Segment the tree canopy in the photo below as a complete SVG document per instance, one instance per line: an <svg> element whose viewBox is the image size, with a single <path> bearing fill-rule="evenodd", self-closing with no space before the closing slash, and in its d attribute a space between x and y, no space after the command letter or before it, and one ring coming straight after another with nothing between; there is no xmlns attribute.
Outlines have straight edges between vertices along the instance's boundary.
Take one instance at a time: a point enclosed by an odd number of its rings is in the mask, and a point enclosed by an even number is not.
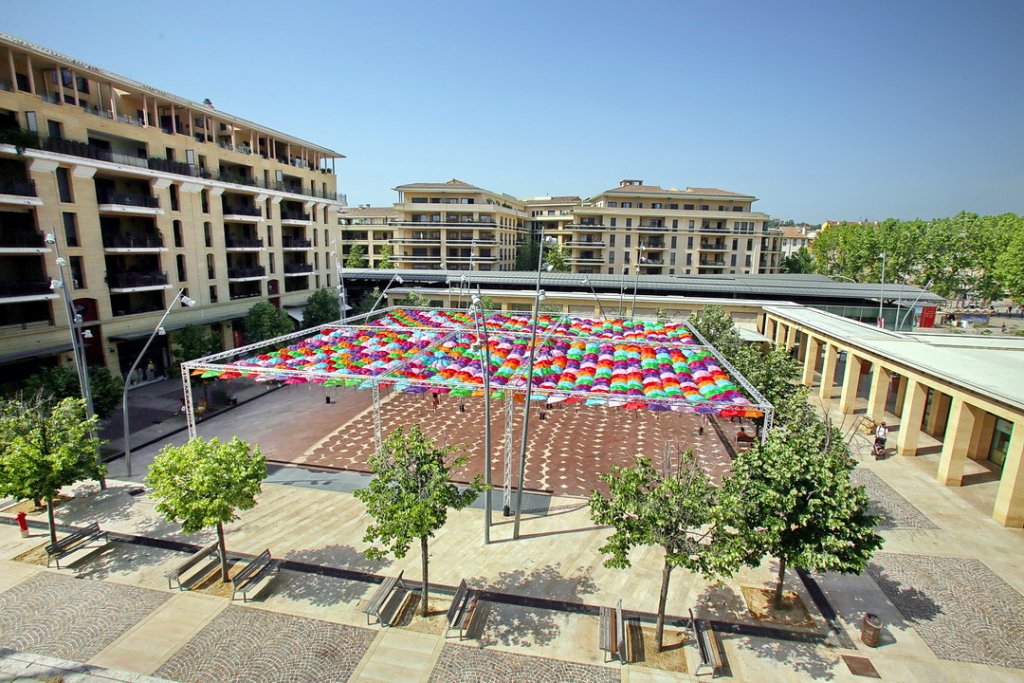
<svg viewBox="0 0 1024 683"><path fill-rule="evenodd" d="M422 558L422 585L421 604L422 612L426 617L428 605L429 552L427 540L445 525L449 510L460 510L473 502L484 488L479 476L463 490L450 481L452 471L467 462L465 456L453 456L457 447L439 445L423 433L416 423L407 432L401 427L392 432L385 440L380 452L370 457L369 464L374 476L368 487L355 490L354 495L366 506L367 512L374 520L367 529L363 540L371 546L364 552L369 559L392 555L399 559L404 558L414 540L419 539Z"/></svg>
<svg viewBox="0 0 1024 683"><path fill-rule="evenodd" d="M552 272L570 272L571 268L568 262L570 255L569 250L561 244L556 244L545 248L544 255L544 262L551 267Z"/></svg>
<svg viewBox="0 0 1024 683"><path fill-rule="evenodd" d="M180 364L192 360L216 353L223 350L222 340L219 334L207 326L190 324L180 330L173 333L171 338L175 372L180 372Z"/></svg>
<svg viewBox="0 0 1024 683"><path fill-rule="evenodd" d="M365 256L365 248L360 244L355 244L350 247L348 257L345 264L345 268L367 268L367 260Z"/></svg>
<svg viewBox="0 0 1024 683"><path fill-rule="evenodd" d="M381 247L376 267L379 269L389 269L393 268L393 248L390 244L386 244Z"/></svg>
<svg viewBox="0 0 1024 683"><path fill-rule="evenodd" d="M247 316L244 320L244 329L246 338L249 343L254 343L284 335L294 331L293 321L286 311L277 308L264 300L255 304L250 308Z"/></svg>
<svg viewBox="0 0 1024 683"><path fill-rule="evenodd" d="M25 383L24 394L30 396L40 396L44 401L55 403L65 398L81 397L82 391L77 372L71 364L42 369L30 376ZM123 390L123 380L109 371L105 366L93 366L88 369L90 390L92 395L94 412L102 419L108 418L120 404Z"/></svg>
<svg viewBox="0 0 1024 683"><path fill-rule="evenodd" d="M802 246L797 251L783 259L780 266L781 273L814 273L814 260L807 248Z"/></svg>
<svg viewBox="0 0 1024 683"><path fill-rule="evenodd" d="M162 449L151 466L146 482L157 502L156 509L168 521L179 522L187 535L212 526L216 527L221 556L221 581L228 581L228 572L223 525L238 518L237 512L254 508L263 481L267 474L265 460L259 448L234 437L230 442L221 442L217 437L208 441L201 438L193 439L181 446L168 445Z"/></svg>
<svg viewBox="0 0 1024 683"><path fill-rule="evenodd" d="M307 301L302 320L302 328L309 328L339 320L340 297L335 290L323 288L313 293Z"/></svg>
<svg viewBox="0 0 1024 683"><path fill-rule="evenodd" d="M356 304L354 312L357 315L368 313L382 293L381 289L378 287L374 287L373 289L364 293L360 298Z"/></svg>

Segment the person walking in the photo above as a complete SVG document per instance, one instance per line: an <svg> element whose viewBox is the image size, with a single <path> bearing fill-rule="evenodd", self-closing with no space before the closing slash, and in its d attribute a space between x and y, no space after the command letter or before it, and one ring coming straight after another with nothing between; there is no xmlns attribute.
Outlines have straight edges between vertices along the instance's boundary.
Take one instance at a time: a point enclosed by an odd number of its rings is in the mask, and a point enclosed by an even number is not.
<svg viewBox="0 0 1024 683"><path fill-rule="evenodd" d="M888 433L888 427L886 422L882 421L876 428L875 433L875 439L874 444L877 452L879 449L883 454L886 448Z"/></svg>

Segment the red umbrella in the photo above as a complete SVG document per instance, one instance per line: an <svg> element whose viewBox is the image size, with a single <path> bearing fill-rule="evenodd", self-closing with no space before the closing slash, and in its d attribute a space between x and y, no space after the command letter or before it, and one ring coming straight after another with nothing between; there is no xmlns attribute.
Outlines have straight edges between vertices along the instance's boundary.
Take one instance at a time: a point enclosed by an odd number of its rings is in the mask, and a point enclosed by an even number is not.
<svg viewBox="0 0 1024 683"><path fill-rule="evenodd" d="M574 396L569 398L565 401L568 403L575 403L584 402L586 399L583 397Z"/></svg>
<svg viewBox="0 0 1024 683"><path fill-rule="evenodd" d="M632 401L625 404L624 408L628 410L636 410L644 408L646 404L644 402L636 401Z"/></svg>

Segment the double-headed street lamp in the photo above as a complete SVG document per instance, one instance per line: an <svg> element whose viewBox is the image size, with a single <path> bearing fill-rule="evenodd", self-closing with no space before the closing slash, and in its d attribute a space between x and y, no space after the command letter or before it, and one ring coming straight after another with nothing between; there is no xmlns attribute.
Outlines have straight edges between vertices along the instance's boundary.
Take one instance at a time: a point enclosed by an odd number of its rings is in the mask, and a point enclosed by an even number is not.
<svg viewBox="0 0 1024 683"><path fill-rule="evenodd" d="M339 246L337 240L332 240L331 244L334 248L336 259L336 268L338 280L339 302L339 320L343 321L347 315L347 309L346 292L344 284L343 262L339 250Z"/></svg>
<svg viewBox="0 0 1024 683"><path fill-rule="evenodd" d="M634 286L634 290L631 307L631 314L630 319L635 321L636 315L636 302L638 285L640 273L640 267L644 260L643 254L646 249L642 242L638 240L638 246L636 268Z"/></svg>
<svg viewBox="0 0 1024 683"><path fill-rule="evenodd" d="M144 357L155 337L166 334L163 323L176 303L180 300L183 305L190 307L195 305L196 301L184 295L184 289L180 289L170 303L148 339L142 350L128 371L125 377L122 400L124 440L124 450L127 476L132 477L128 401L128 395L130 380L138 366Z"/></svg>
<svg viewBox="0 0 1024 683"><path fill-rule="evenodd" d="M65 270L67 263L66 259L61 255L55 233L51 232L45 236L45 243L54 246L60 279L50 279L50 289L54 291L61 290L69 320L72 348L76 370L80 384L82 396L86 403L86 418L91 417L94 411L83 340L87 336L83 333L82 326L83 319L76 309L68 287L68 279Z"/></svg>
<svg viewBox="0 0 1024 683"><path fill-rule="evenodd" d="M884 286L886 262L886 254L884 251L881 253L882 267L880 283L880 294L878 314L878 327L885 328L885 324L883 314Z"/></svg>
<svg viewBox="0 0 1024 683"><path fill-rule="evenodd" d="M484 391L484 451L485 515L484 538L485 545L490 542L489 532L492 516L492 504L490 487L491 483L491 456L492 452L491 429L490 357L486 318L486 313L479 293L472 297L470 310L473 314L476 327L478 342L473 346L474 350L482 351L481 359Z"/></svg>
<svg viewBox="0 0 1024 683"><path fill-rule="evenodd" d="M605 313L603 307L589 278L585 276L581 282L583 284L589 286L590 290L599 309L602 319L606 318L605 317Z"/></svg>
<svg viewBox="0 0 1024 683"><path fill-rule="evenodd" d="M384 297L389 289L396 281L400 284L404 283L403 277L396 273L378 297L369 311L368 314L372 314L373 312Z"/></svg>

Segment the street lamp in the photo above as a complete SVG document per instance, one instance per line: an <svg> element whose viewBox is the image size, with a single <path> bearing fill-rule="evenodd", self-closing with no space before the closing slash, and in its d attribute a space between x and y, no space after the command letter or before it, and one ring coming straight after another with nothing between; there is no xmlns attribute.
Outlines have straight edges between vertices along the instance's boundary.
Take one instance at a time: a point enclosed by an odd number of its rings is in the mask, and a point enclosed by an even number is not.
<svg viewBox="0 0 1024 683"><path fill-rule="evenodd" d="M640 266L644 261L643 254L646 249L642 242L638 240L637 259L634 286L634 292L631 307L631 320L635 320L636 316L636 303L638 284L640 272Z"/></svg>
<svg viewBox="0 0 1024 683"><path fill-rule="evenodd" d="M880 294L878 314L878 327L885 328L885 324L883 316L884 283L885 278L886 254L883 250L881 254L882 264L882 268L880 284Z"/></svg>
<svg viewBox="0 0 1024 683"><path fill-rule="evenodd" d="M45 236L45 243L53 245L57 257L55 262L58 267L60 279L50 279L50 289L54 291L61 290L69 320L72 348L76 370L79 379L82 396L86 403L86 418L91 417L94 412L92 396L84 350L82 331L82 317L76 310L67 284L68 280L65 270L67 262L60 252L55 233L51 232Z"/></svg>
<svg viewBox="0 0 1024 683"><path fill-rule="evenodd" d="M618 318L624 318L624 298L625 276L628 270L628 266L623 265L620 276L620 298L618 310ZM626 255L628 255L627 251Z"/></svg>
<svg viewBox="0 0 1024 683"><path fill-rule="evenodd" d="M180 289L170 303L148 339L142 350L126 374L124 384L122 401L124 440L124 449L126 468L126 476L131 477L132 473L131 464L131 450L129 424L128 395L130 379L145 355L155 337L166 334L163 323L179 299L186 306L191 307L195 305L196 301L184 295L184 289Z"/></svg>
<svg viewBox="0 0 1024 683"><path fill-rule="evenodd" d="M376 300L371 308L368 312L371 315L386 294L388 290L396 281L400 284L404 283L403 278L399 274L395 274L381 293Z"/></svg>
<svg viewBox="0 0 1024 683"><path fill-rule="evenodd" d="M343 262L339 252L339 246L337 240L332 240L331 245L335 248L336 262L336 268L338 280L339 302L339 318L341 322L347 317L347 310L346 291L344 285Z"/></svg>
<svg viewBox="0 0 1024 683"><path fill-rule="evenodd" d="M546 237L542 226L541 237L538 252L538 262L531 334L530 353L528 359L526 374L527 378L519 464L519 478L516 499L516 508L513 532L513 538L517 539L519 534L526 461L526 454L530 408L532 396L532 381L534 365L534 358L536 353L537 330L539 315L539 308L543 293L541 289L541 274L546 270L551 271L551 265L545 266L543 258L545 244L550 244L555 242L554 238Z"/></svg>
<svg viewBox="0 0 1024 683"><path fill-rule="evenodd" d="M490 543L489 530L492 518L491 483L491 421L490 358L486 319L486 314L479 293L472 297L470 309L473 313L478 335L478 340L473 349L483 351L482 366L484 393L484 417L485 421L484 434L484 444L485 460L484 464L485 502L485 515L484 538L485 545Z"/></svg>
<svg viewBox="0 0 1024 683"><path fill-rule="evenodd" d="M589 286L596 303L597 303L602 319L606 318L605 317L605 313L603 307L589 278L585 276L581 282L583 284Z"/></svg>

